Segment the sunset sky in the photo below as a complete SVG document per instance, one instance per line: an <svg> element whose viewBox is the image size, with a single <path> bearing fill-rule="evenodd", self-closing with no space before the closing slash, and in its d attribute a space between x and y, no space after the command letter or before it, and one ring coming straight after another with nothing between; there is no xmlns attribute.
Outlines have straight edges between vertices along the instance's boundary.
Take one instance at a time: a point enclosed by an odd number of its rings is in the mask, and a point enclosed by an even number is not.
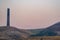
<svg viewBox="0 0 60 40"><path fill-rule="evenodd" d="M10 19L11 21L10 22L11 26L16 27L22 29L32 29L45 28L51 25L52 25L57 22L60 22L60 0L0 0L0 26L6 26L6 20L7 8L10 8L11 12L10 10L11 14L11 18Z"/></svg>

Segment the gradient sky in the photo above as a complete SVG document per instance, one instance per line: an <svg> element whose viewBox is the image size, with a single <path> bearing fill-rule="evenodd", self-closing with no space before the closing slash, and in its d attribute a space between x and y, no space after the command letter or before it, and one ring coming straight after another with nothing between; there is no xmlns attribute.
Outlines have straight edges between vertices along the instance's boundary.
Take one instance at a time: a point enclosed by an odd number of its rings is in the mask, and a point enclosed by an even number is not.
<svg viewBox="0 0 60 40"><path fill-rule="evenodd" d="M57 22L60 22L60 0L0 0L0 26L6 26L6 15L7 11L6 13L7 8L10 8L11 10L11 26L12 26L23 29L34 29L41 28L45 28Z"/></svg>

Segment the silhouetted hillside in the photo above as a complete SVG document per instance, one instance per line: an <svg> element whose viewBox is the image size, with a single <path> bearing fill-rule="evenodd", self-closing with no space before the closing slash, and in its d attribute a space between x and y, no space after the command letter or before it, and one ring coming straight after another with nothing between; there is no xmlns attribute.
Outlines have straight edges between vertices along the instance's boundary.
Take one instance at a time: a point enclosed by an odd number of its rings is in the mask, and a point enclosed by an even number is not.
<svg viewBox="0 0 60 40"><path fill-rule="evenodd" d="M27 31L29 33L31 34L29 35L35 35L44 29L26 29L28 30L24 30Z"/></svg>
<svg viewBox="0 0 60 40"><path fill-rule="evenodd" d="M56 23L49 27L45 29L41 29L38 33L38 31L36 32L35 30L36 34L32 34L31 36L60 36L60 22L59 22L57 23ZM32 33L33 33L33 32L32 31Z"/></svg>
<svg viewBox="0 0 60 40"><path fill-rule="evenodd" d="M33 36L56 36L58 34L56 33L55 32L51 30L45 30L47 29L43 30L38 33L34 35L30 35Z"/></svg>
<svg viewBox="0 0 60 40"><path fill-rule="evenodd" d="M48 29L56 31L60 31L60 22L57 23L47 28Z"/></svg>

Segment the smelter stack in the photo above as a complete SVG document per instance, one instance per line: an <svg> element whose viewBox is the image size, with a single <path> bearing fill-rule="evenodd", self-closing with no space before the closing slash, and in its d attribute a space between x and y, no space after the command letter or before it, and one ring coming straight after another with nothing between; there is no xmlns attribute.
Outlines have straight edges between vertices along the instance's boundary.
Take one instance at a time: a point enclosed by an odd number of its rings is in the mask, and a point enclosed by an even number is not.
<svg viewBox="0 0 60 40"><path fill-rule="evenodd" d="M7 27L10 27L10 10L11 9L7 8Z"/></svg>

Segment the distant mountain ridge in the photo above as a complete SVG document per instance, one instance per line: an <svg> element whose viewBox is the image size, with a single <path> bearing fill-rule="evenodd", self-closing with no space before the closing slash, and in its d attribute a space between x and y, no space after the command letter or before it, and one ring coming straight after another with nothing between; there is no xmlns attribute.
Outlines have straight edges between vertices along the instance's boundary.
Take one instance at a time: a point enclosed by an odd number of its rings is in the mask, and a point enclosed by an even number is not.
<svg viewBox="0 0 60 40"><path fill-rule="evenodd" d="M57 23L47 28L48 29L56 31L60 31L60 22Z"/></svg>
<svg viewBox="0 0 60 40"><path fill-rule="evenodd" d="M40 30L38 29L29 31L32 32L31 36L60 36L60 22L58 22L54 24L48 27L49 28L41 29ZM35 34L32 33L36 32L35 33ZM39 31L36 31L37 30Z"/></svg>

